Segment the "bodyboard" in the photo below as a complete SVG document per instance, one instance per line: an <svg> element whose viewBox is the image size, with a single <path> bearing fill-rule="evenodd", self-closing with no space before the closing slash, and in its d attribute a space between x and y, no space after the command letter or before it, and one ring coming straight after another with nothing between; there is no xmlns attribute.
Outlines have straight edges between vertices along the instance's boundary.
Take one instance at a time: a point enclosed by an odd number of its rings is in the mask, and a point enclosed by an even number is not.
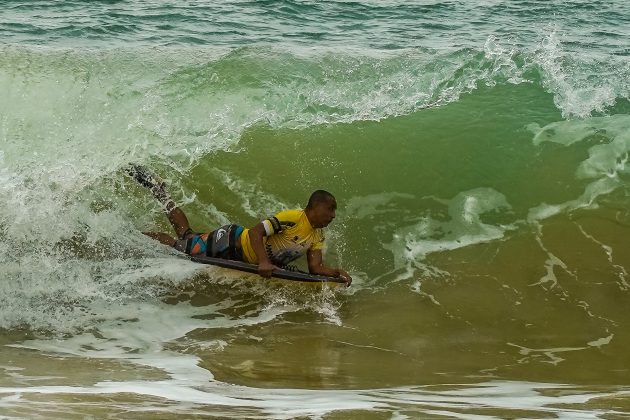
<svg viewBox="0 0 630 420"><path fill-rule="evenodd" d="M278 269L273 271L272 277L287 280L314 283L346 283L343 279L336 277L331 277L306 273L298 271L293 271L281 269ZM244 272L258 274L258 267L257 265L239 261L203 256L190 256L190 260L196 263L206 264L242 271Z"/></svg>

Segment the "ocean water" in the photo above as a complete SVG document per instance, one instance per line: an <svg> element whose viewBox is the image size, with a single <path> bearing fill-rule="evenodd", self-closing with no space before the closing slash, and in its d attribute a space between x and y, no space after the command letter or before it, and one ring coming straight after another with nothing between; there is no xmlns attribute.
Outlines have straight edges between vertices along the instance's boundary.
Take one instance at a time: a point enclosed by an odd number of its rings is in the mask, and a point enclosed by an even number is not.
<svg viewBox="0 0 630 420"><path fill-rule="evenodd" d="M630 161L630 3L623 1L397 1L114 1L14 1L0 1L0 418L100 418L143 419L188 417L361 419L450 418L625 418L630 416ZM124 174L128 163L141 163L160 175L197 230L207 231L230 221L250 226L281 209L304 206L310 192L323 187L338 197L338 216L328 229L325 260L350 272L355 280L348 289L286 283L195 264L143 236L142 231L170 231L159 204Z"/></svg>

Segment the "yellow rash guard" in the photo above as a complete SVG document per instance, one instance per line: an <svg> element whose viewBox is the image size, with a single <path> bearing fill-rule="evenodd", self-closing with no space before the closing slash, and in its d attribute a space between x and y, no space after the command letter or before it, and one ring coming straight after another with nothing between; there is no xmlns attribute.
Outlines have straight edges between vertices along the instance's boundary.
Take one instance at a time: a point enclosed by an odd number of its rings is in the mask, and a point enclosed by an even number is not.
<svg viewBox="0 0 630 420"><path fill-rule="evenodd" d="M286 210L278 213L274 216L262 221L265 231L263 241L267 254L274 265L283 266L303 255L309 250L322 250L324 245L324 238L322 229L312 227L306 215L304 210ZM254 264L258 264L258 259L251 244L249 233L249 229L245 229L241 236L241 244L244 261Z"/></svg>

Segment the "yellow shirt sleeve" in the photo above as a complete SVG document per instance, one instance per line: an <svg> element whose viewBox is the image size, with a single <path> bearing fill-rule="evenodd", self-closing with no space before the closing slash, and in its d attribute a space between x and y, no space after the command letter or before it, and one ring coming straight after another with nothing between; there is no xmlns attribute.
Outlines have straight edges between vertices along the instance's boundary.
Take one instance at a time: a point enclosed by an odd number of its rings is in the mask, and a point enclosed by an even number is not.
<svg viewBox="0 0 630 420"><path fill-rule="evenodd" d="M316 232L318 233L318 239L312 243L309 249L314 251L319 250L323 250L325 246L324 242L324 238L321 232ZM319 229L315 230L319 231Z"/></svg>

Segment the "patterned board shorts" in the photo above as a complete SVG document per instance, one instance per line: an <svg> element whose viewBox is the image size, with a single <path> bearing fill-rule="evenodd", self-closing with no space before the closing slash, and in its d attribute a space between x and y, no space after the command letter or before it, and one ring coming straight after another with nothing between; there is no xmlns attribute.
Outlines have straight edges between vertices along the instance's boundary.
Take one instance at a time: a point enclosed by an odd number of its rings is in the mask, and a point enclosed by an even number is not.
<svg viewBox="0 0 630 420"><path fill-rule="evenodd" d="M186 233L183 238L178 240L175 245L175 248L182 252L194 256L207 256L211 257L235 260L243 260L241 251L237 248L236 243L244 229L242 226L232 224L223 226L210 233L196 233L191 231Z"/></svg>

